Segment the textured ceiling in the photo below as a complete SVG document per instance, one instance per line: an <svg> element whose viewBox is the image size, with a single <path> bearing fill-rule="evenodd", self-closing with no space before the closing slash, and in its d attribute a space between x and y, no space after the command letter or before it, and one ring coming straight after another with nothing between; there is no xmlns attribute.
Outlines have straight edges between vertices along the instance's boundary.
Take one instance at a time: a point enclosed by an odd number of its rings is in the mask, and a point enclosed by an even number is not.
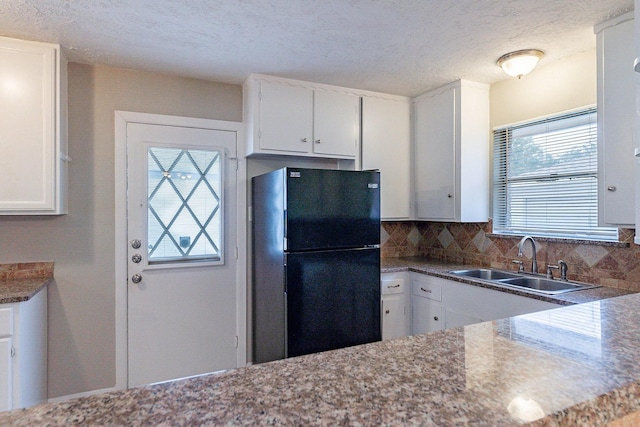
<svg viewBox="0 0 640 427"><path fill-rule="evenodd" d="M413 96L460 78L490 83L506 78L494 62L501 54L524 48L538 48L546 53L539 66L595 48L593 25L633 9L633 0L206 0L0 0L0 35L58 43L64 47L70 61L138 69L239 84L254 72L395 94Z"/></svg>

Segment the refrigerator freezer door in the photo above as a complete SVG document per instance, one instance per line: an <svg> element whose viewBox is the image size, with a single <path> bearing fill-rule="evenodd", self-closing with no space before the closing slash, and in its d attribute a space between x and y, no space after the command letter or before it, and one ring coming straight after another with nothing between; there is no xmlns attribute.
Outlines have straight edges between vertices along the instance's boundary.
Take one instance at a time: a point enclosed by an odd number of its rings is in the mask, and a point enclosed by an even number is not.
<svg viewBox="0 0 640 427"><path fill-rule="evenodd" d="M286 281L286 291L287 357L291 357L377 341L381 340L380 305L380 267L379 248L367 249L287 254Z"/></svg>
<svg viewBox="0 0 640 427"><path fill-rule="evenodd" d="M307 250L349 248L380 244L380 172L362 172L331 170L286 168L286 224L285 228L286 248L288 252Z"/></svg>

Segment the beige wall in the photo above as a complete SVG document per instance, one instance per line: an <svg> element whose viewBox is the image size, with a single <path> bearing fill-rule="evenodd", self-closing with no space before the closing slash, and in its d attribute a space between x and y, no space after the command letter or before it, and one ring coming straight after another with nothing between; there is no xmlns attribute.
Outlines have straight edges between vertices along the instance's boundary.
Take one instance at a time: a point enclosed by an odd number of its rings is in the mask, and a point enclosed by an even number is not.
<svg viewBox="0 0 640 427"><path fill-rule="evenodd" d="M540 66L531 73L520 79L511 78L492 85L490 92L490 104L491 128L545 116L589 105L596 105L597 78L596 71L596 51L592 50L563 60L557 61L545 66Z"/></svg>
<svg viewBox="0 0 640 427"><path fill-rule="evenodd" d="M69 154L72 159L69 169L69 215L55 217L0 217L0 261L4 263L55 260L55 284L49 289L49 397L56 397L115 386L114 190L114 110L121 110L235 121L242 121L242 88L238 86L122 69L86 66L72 63L69 67Z"/></svg>

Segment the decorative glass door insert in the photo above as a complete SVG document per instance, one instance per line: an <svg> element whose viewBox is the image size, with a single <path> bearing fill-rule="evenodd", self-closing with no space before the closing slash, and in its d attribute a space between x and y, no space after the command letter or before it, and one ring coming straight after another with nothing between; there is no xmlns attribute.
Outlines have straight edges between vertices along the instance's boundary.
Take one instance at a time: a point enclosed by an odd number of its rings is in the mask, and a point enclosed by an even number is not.
<svg viewBox="0 0 640 427"><path fill-rule="evenodd" d="M147 151L148 177L147 209L148 263L153 264L193 261L223 262L223 189L222 152L218 150L186 149L158 147L149 147Z"/></svg>

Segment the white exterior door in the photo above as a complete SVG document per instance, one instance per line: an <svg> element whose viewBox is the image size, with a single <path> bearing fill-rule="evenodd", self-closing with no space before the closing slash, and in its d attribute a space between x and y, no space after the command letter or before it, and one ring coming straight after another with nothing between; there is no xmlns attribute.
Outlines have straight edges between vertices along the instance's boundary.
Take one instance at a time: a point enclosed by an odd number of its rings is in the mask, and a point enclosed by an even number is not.
<svg viewBox="0 0 640 427"><path fill-rule="evenodd" d="M236 132L217 130L133 123L127 123L127 234L128 240L127 335L128 383L130 387L237 367L236 305L236 235Z"/></svg>

